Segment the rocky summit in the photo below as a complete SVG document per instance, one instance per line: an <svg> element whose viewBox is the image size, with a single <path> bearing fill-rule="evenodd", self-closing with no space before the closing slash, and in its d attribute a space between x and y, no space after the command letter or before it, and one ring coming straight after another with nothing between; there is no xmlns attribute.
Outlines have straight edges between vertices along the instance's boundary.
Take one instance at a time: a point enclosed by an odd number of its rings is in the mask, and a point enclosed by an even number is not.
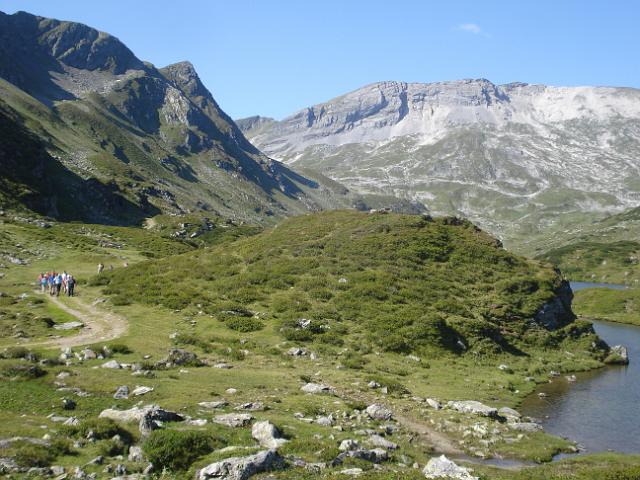
<svg viewBox="0 0 640 480"><path fill-rule="evenodd" d="M238 124L250 140L265 153L292 166L310 166L351 188L367 192L384 192L424 202L433 212L462 214L502 237L511 238L524 231L530 233L557 221L557 215L598 214L637 205L640 195L637 185L640 174L640 90L629 88L595 87L557 87L519 83L496 85L484 79L430 83L381 82L367 86L320 104L308 107L280 121L259 117L239 120Z"/></svg>

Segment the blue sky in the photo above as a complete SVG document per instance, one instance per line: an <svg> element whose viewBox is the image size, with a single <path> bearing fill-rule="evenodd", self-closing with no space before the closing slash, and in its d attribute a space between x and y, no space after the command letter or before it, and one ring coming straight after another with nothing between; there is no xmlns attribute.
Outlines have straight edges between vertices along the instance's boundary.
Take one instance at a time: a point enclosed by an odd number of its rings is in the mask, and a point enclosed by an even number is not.
<svg viewBox="0 0 640 480"><path fill-rule="evenodd" d="M306 106L325 101L369 83L385 80L425 82L466 78L487 78L496 83L518 81L556 85L607 85L640 87L640 3L633 0L582 1L562 0L511 1L327 0L261 0L104 1L70 0L0 0L0 10L8 13L23 10L44 16L83 22L120 38L140 58L161 66L183 60L190 60L225 111L235 118L257 114L281 118Z"/></svg>

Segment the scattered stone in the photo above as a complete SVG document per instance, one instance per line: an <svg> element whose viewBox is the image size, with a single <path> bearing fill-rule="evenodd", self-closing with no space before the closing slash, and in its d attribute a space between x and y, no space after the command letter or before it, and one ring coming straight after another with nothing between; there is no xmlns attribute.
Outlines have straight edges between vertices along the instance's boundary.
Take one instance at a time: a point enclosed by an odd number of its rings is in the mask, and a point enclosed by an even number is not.
<svg viewBox="0 0 640 480"><path fill-rule="evenodd" d="M512 371L510 367L508 365L504 364L500 364L498 367L499 370L504 371L508 373L511 373Z"/></svg>
<svg viewBox="0 0 640 480"><path fill-rule="evenodd" d="M124 385L118 387L114 395L113 396L114 399L128 399L129 395L129 390L128 386Z"/></svg>
<svg viewBox="0 0 640 480"><path fill-rule="evenodd" d="M214 365L214 368L223 369L229 369L233 368L232 366L226 363L218 363Z"/></svg>
<svg viewBox="0 0 640 480"><path fill-rule="evenodd" d="M372 404L366 408L365 412L371 419L378 420L391 420L393 416L393 412L386 407L380 404Z"/></svg>
<svg viewBox="0 0 640 480"><path fill-rule="evenodd" d="M454 410L458 411L462 413L467 413L494 418L498 417L498 409L485 405L480 402L476 401L450 401L446 404Z"/></svg>
<svg viewBox="0 0 640 480"><path fill-rule="evenodd" d="M440 402L436 400L431 398L427 398L426 401L427 404L431 407L436 410L440 410L442 407L442 406Z"/></svg>
<svg viewBox="0 0 640 480"><path fill-rule="evenodd" d="M307 383L300 389L304 392L310 394L324 394L335 395L335 391L332 387L322 384L311 383Z"/></svg>
<svg viewBox="0 0 640 480"><path fill-rule="evenodd" d="M308 352L305 348L295 347L291 347L286 353L291 356L306 356Z"/></svg>
<svg viewBox="0 0 640 480"><path fill-rule="evenodd" d="M252 428L252 437L259 442L259 444L263 447L271 449L276 449L283 445L288 440L281 438L281 434L276 426L265 420L266 421L260 421L255 423Z"/></svg>
<svg viewBox="0 0 640 480"><path fill-rule="evenodd" d="M315 422L317 425L324 426L332 426L334 423L333 417L330 415L328 416L321 416L317 417Z"/></svg>
<svg viewBox="0 0 640 480"><path fill-rule="evenodd" d="M358 476L362 474L363 474L363 469L359 468L348 468L350 469L345 469L338 472L339 474L343 475L354 476Z"/></svg>
<svg viewBox="0 0 640 480"><path fill-rule="evenodd" d="M129 449L128 457L128 461L131 462L142 462L144 461L144 457L142 449L140 446L131 446Z"/></svg>
<svg viewBox="0 0 640 480"><path fill-rule="evenodd" d="M547 396L547 394L543 392L539 392L541 393L538 393L538 396L541 398L546 398Z"/></svg>
<svg viewBox="0 0 640 480"><path fill-rule="evenodd" d="M549 377L556 378L560 376L560 373L552 370L552 371L549 372Z"/></svg>
<svg viewBox="0 0 640 480"><path fill-rule="evenodd" d="M209 465L196 473L196 480L224 479L225 480L246 480L252 476L259 473L281 468L284 466L284 459L274 450L267 450L245 457L232 457Z"/></svg>
<svg viewBox="0 0 640 480"><path fill-rule="evenodd" d="M512 420L517 421L521 418L521 414L515 410L511 408L507 407L503 407L498 410L498 415L507 419L508 420Z"/></svg>
<svg viewBox="0 0 640 480"><path fill-rule="evenodd" d="M241 411L239 410L258 411L262 411L266 410L266 409L265 405L261 402L258 401L254 402L249 402L238 405L235 409L236 410Z"/></svg>
<svg viewBox="0 0 640 480"><path fill-rule="evenodd" d="M101 365L101 368L114 369L121 369L122 367L118 361L114 360L111 360Z"/></svg>
<svg viewBox="0 0 640 480"><path fill-rule="evenodd" d="M346 439L341 442L339 446L339 450L343 452L349 451L356 450L360 447L360 445L358 441L353 439Z"/></svg>
<svg viewBox="0 0 640 480"><path fill-rule="evenodd" d="M224 392L230 395L236 394L238 390L234 388L229 388Z"/></svg>
<svg viewBox="0 0 640 480"><path fill-rule="evenodd" d="M215 416L212 421L215 423L223 425L234 428L243 427L247 425L252 421L254 417L249 414L243 414L229 413Z"/></svg>
<svg viewBox="0 0 640 480"><path fill-rule="evenodd" d="M170 368L176 366L199 366L203 364L198 358L196 354L180 348L174 348L169 351L168 356L164 359L159 361L154 365L158 368Z"/></svg>
<svg viewBox="0 0 640 480"><path fill-rule="evenodd" d="M533 422L524 422L520 423L510 423L509 426L511 429L523 432L530 433L540 431L543 429L541 425Z"/></svg>
<svg viewBox="0 0 640 480"><path fill-rule="evenodd" d="M205 426L208 422L207 419L190 419L186 421L187 424L191 426L201 427Z"/></svg>
<svg viewBox="0 0 640 480"><path fill-rule="evenodd" d="M199 402L198 404L199 406L206 409L219 409L228 406L228 402L224 400L220 401Z"/></svg>
<svg viewBox="0 0 640 480"><path fill-rule="evenodd" d="M461 467L456 464L452 461L448 459L444 454L439 457L431 458L423 470L425 477L429 479L434 479L443 478L459 480L478 480L478 477L472 476L467 468Z"/></svg>
<svg viewBox="0 0 640 480"><path fill-rule="evenodd" d="M628 352L627 348L621 345L616 345L610 348L609 355L605 361L605 363L610 364L616 364L627 365L629 362Z"/></svg>
<svg viewBox="0 0 640 480"><path fill-rule="evenodd" d="M73 410L76 408L77 404L74 400L66 398L65 397L62 401L62 406L64 410Z"/></svg>
<svg viewBox="0 0 640 480"><path fill-rule="evenodd" d="M80 423L79 419L77 417L71 416L73 417L70 417L63 422L63 425L68 426L78 426Z"/></svg>
<svg viewBox="0 0 640 480"><path fill-rule="evenodd" d="M381 436L376 434L369 437L367 441L370 444L375 447L383 448L389 450L393 450L398 449L398 445L396 443L392 442Z"/></svg>
<svg viewBox="0 0 640 480"><path fill-rule="evenodd" d="M71 373L67 371L62 371L56 375L56 378L62 380L67 378L71 376Z"/></svg>
<svg viewBox="0 0 640 480"><path fill-rule="evenodd" d="M92 360L97 358L97 354L92 349L86 348L81 352L82 358L82 359L86 361L88 360Z"/></svg>
<svg viewBox="0 0 640 480"><path fill-rule="evenodd" d="M151 387L141 386L136 386L136 388L132 391L132 395L135 396L139 396L144 395L153 391L155 389Z"/></svg>
<svg viewBox="0 0 640 480"><path fill-rule="evenodd" d="M57 330L70 330L78 328L84 327L84 323L77 321L73 321L71 322L67 322L60 324L56 324L52 327Z"/></svg>
<svg viewBox="0 0 640 480"><path fill-rule="evenodd" d="M568 382L572 383L577 381L577 379L576 375L572 374L565 377Z"/></svg>
<svg viewBox="0 0 640 480"><path fill-rule="evenodd" d="M126 410L107 409L102 411L99 416L101 418L109 418L115 421L119 421L125 423L139 422L145 415L150 414L152 419L163 422L167 421L172 422L185 420L183 416L177 413L165 410L156 405L153 404L142 407L136 407Z"/></svg>
<svg viewBox="0 0 640 480"><path fill-rule="evenodd" d="M368 387L372 389L376 389L381 387L381 384L373 380L368 383Z"/></svg>

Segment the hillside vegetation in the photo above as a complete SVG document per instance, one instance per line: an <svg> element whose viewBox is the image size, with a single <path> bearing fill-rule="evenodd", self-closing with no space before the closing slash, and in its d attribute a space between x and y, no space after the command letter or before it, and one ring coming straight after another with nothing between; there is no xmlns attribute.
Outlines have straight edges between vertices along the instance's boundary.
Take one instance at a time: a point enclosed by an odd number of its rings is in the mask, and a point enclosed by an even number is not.
<svg viewBox="0 0 640 480"><path fill-rule="evenodd" d="M410 352L433 348L455 351L516 351L524 344L539 341L549 333L531 321L544 304L554 298L562 280L557 271L505 251L497 241L468 222L452 218L435 219L391 214L365 214L352 211L340 211L293 218L264 233L231 244L141 264L95 280L107 286L105 293L112 295L115 304L141 303L214 316L232 330L249 331L266 327L275 328L287 340L341 343L346 332L355 343L363 339L387 351ZM559 320L561 325L573 320L569 315Z"/></svg>

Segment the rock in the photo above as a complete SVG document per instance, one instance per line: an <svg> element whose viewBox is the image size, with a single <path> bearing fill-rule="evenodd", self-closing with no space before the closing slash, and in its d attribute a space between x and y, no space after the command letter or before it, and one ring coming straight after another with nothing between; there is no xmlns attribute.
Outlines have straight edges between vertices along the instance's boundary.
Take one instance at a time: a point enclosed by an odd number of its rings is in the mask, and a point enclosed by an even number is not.
<svg viewBox="0 0 640 480"><path fill-rule="evenodd" d="M452 409L458 411L462 413L467 413L494 418L498 417L498 409L485 405L480 402L476 401L451 401L446 404Z"/></svg>
<svg viewBox="0 0 640 480"><path fill-rule="evenodd" d="M97 358L97 355L92 349L86 348L81 352L82 358L84 360L92 360Z"/></svg>
<svg viewBox="0 0 640 480"><path fill-rule="evenodd" d="M359 468L348 468L350 469L345 469L338 472L339 474L343 475L354 476L358 476L362 474L363 474L363 469Z"/></svg>
<svg viewBox="0 0 640 480"><path fill-rule="evenodd" d="M254 402L249 402L238 405L235 409L236 410L260 411L262 411L266 410L266 409L265 405L261 402L258 401Z"/></svg>
<svg viewBox="0 0 640 480"><path fill-rule="evenodd" d="M310 394L324 394L335 395L335 391L332 387L322 384L311 383L307 383L300 389L304 392Z"/></svg>
<svg viewBox="0 0 640 480"><path fill-rule="evenodd" d="M369 388L376 389L381 387L381 384L373 380L369 382L368 385Z"/></svg>
<svg viewBox="0 0 640 480"><path fill-rule="evenodd" d="M177 413L165 410L154 404L141 407L136 407L126 410L107 409L102 411L99 416L101 418L109 418L113 420L128 423L139 422L146 414L150 413L151 418L162 422L169 421L183 421L184 417Z"/></svg>
<svg viewBox="0 0 640 480"><path fill-rule="evenodd" d="M153 431L161 428L161 424L158 420L154 419L150 412L146 412L140 420L138 425L140 433L143 437L149 435Z"/></svg>
<svg viewBox="0 0 640 480"><path fill-rule="evenodd" d="M71 376L71 373L67 371L62 371L56 375L56 378L62 380L67 378Z"/></svg>
<svg viewBox="0 0 640 480"><path fill-rule="evenodd" d="M136 446L134 445L129 448L128 458L127 458L129 462L144 462L144 457L142 449L140 446Z"/></svg>
<svg viewBox="0 0 640 480"><path fill-rule="evenodd" d="M229 388L224 392L231 395L236 394L238 390L234 388Z"/></svg>
<svg viewBox="0 0 640 480"><path fill-rule="evenodd" d="M611 346L608 357L605 359L605 363L610 364L614 364L627 365L629 362L629 360L627 348L621 345L616 345L612 347Z"/></svg>
<svg viewBox="0 0 640 480"><path fill-rule="evenodd" d="M222 408L228 406L228 402L224 400L220 400L222 401L199 402L198 405L203 408L208 409L217 409Z"/></svg>
<svg viewBox="0 0 640 480"><path fill-rule="evenodd" d="M114 399L128 399L129 395L129 390L128 386L124 385L118 387L114 395L113 396Z"/></svg>
<svg viewBox="0 0 640 480"><path fill-rule="evenodd" d="M60 324L56 324L52 327L57 330L70 330L72 329L84 327L84 323L77 321L73 321L71 322L67 322Z"/></svg>
<svg viewBox="0 0 640 480"><path fill-rule="evenodd" d="M507 407L503 407L498 410L498 415L507 419L508 420L513 420L517 421L521 418L521 414L515 410L511 408Z"/></svg>
<svg viewBox="0 0 640 480"><path fill-rule="evenodd" d="M291 347L286 353L291 356L306 356L308 352L307 351L306 349L298 347Z"/></svg>
<svg viewBox="0 0 640 480"><path fill-rule="evenodd" d="M252 421L254 417L249 414L235 413L229 413L215 416L212 420L215 423L223 425L234 428L247 426Z"/></svg>
<svg viewBox="0 0 640 480"><path fill-rule="evenodd" d="M343 452L355 450L359 448L360 446L358 441L356 440L350 439L346 439L341 442L339 446L339 450Z"/></svg>
<svg viewBox="0 0 640 480"><path fill-rule="evenodd" d="M252 430L252 437L259 442L260 446L270 449L276 449L283 445L288 440L281 438L281 434L276 426L265 420L254 423Z"/></svg>
<svg viewBox="0 0 640 480"><path fill-rule="evenodd" d="M554 298L543 305L535 316L535 321L549 330L554 330L573 320L575 317L571 308L571 304L573 299L573 294L569 282L563 280L561 284L556 290Z"/></svg>
<svg viewBox="0 0 640 480"><path fill-rule="evenodd" d="M70 426L76 426L80 424L79 418L71 416L73 417L70 417L63 422L63 425Z"/></svg>
<svg viewBox="0 0 640 480"><path fill-rule="evenodd" d="M510 423L509 426L511 429L523 432L530 433L540 431L543 429L541 425L533 422L524 422L520 423Z"/></svg>
<svg viewBox="0 0 640 480"><path fill-rule="evenodd" d="M547 394L543 392L539 392L541 393L538 393L538 396L541 398L546 398L547 396Z"/></svg>
<svg viewBox="0 0 640 480"><path fill-rule="evenodd" d="M75 401L71 399L65 398L62 401L62 406L64 410L73 410L75 409L77 405Z"/></svg>
<svg viewBox="0 0 640 480"><path fill-rule="evenodd" d="M284 459L274 450L267 450L245 457L233 457L211 464L197 472L195 476L196 480L208 480L212 479L227 480L246 480L252 476L259 473L281 468L284 466Z"/></svg>
<svg viewBox="0 0 640 480"><path fill-rule="evenodd" d="M186 425L187 424L191 426L201 427L205 426L208 422L207 419L190 419L186 421Z"/></svg>
<svg viewBox="0 0 640 480"><path fill-rule="evenodd" d="M155 389L151 387L141 386L136 386L136 388L132 391L132 395L135 396L139 396L144 395L153 391Z"/></svg>
<svg viewBox="0 0 640 480"><path fill-rule="evenodd" d="M393 415L392 411L380 404L372 404L366 408L365 412L371 419L378 420L388 420L392 419Z"/></svg>
<svg viewBox="0 0 640 480"><path fill-rule="evenodd" d="M431 458L423 470L425 477L429 479L435 479L442 478L460 480L478 480L478 477L472 476L467 468L461 467L456 464L452 461L448 459L444 454L439 457Z"/></svg>
<svg viewBox="0 0 640 480"><path fill-rule="evenodd" d="M324 426L332 426L334 422L332 416L321 416L317 417L315 422L317 425Z"/></svg>
<svg viewBox="0 0 640 480"><path fill-rule="evenodd" d="M506 364L502 364L498 366L498 368L499 370L504 371L508 373L512 373L512 369L508 366Z"/></svg>
<svg viewBox="0 0 640 480"><path fill-rule="evenodd" d="M226 363L218 363L213 366L214 368L223 369L229 369L233 368L232 366Z"/></svg>
<svg viewBox="0 0 640 480"><path fill-rule="evenodd" d="M552 370L552 371L549 372L549 377L556 378L560 376L560 373Z"/></svg>
<svg viewBox="0 0 640 480"><path fill-rule="evenodd" d="M368 443L375 447L383 448L389 450L393 450L398 449L398 445L396 443L392 442L381 436L376 434L369 437L367 440Z"/></svg>
<svg viewBox="0 0 640 480"><path fill-rule="evenodd" d="M349 450L342 453L338 458L340 460L345 457L350 457L358 459L375 463L380 463L384 461L388 460L389 456L387 451L383 449L379 448L375 448L371 450L361 449Z"/></svg>
<svg viewBox="0 0 640 480"><path fill-rule="evenodd" d="M110 360L101 365L101 368L114 369L118 369L122 368L122 367L118 361L114 360Z"/></svg>
<svg viewBox="0 0 640 480"><path fill-rule="evenodd" d="M155 364L156 368L170 368L174 366L199 366L203 364L198 358L196 354L180 348L174 348L169 351L168 356Z"/></svg>
<svg viewBox="0 0 640 480"><path fill-rule="evenodd" d="M341 277L338 281L338 283L343 284L347 283L348 282L347 278Z"/></svg>
<svg viewBox="0 0 640 480"><path fill-rule="evenodd" d="M440 402L436 400L431 398L427 398L426 401L427 404L431 407L436 410L440 410L442 407L442 406Z"/></svg>
<svg viewBox="0 0 640 480"><path fill-rule="evenodd" d="M565 377L568 382L572 383L577 381L577 379L576 375L572 374Z"/></svg>

